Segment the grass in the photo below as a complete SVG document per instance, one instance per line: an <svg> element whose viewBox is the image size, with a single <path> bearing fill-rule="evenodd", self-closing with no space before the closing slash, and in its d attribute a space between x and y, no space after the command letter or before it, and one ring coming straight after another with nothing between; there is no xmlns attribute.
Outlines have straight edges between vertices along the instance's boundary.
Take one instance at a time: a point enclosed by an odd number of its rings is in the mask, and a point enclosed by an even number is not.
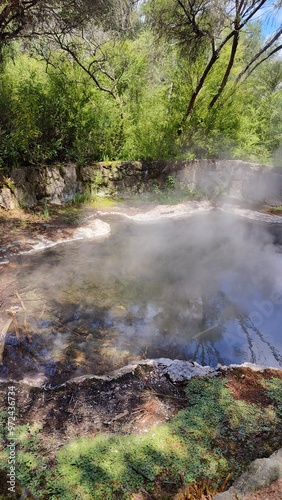
<svg viewBox="0 0 282 500"><path fill-rule="evenodd" d="M282 418L282 386L281 381L277 379L273 379L273 380L266 381L266 386L269 397L272 399L272 404L274 408L276 413Z"/></svg>
<svg viewBox="0 0 282 500"><path fill-rule="evenodd" d="M218 378L205 378L188 381L186 389L187 407L179 412L170 422L156 426L143 435L122 435L100 434L95 437L82 437L69 442L58 451L55 462L48 463L48 454L42 447L40 427L26 425L18 427L18 479L41 499L81 500L100 499L132 499L134 493L142 491L159 499L172 498L178 493L178 498L200 499L193 492L210 492L218 489L229 476L233 479L240 474L247 464L255 458L269 454L281 445L282 405L282 381L277 378L265 382L265 390L273 403L264 408L252 403L234 399L232 392L226 385L225 381ZM2 450L0 457L1 466L4 467L7 459L6 452Z"/></svg>
<svg viewBox="0 0 282 500"><path fill-rule="evenodd" d="M178 181L172 176L168 176L162 186L157 183L152 184L151 188L144 192L137 195L132 199L132 203L136 205L144 204L167 204L172 205L180 203L191 200L202 200L205 196L197 190L192 190L187 187L182 187Z"/></svg>
<svg viewBox="0 0 282 500"><path fill-rule="evenodd" d="M92 207L97 209L101 209L109 207L109 208L114 207L121 203L123 203L123 200L120 198L114 198L106 196L102 196L100 197L98 196L92 200L91 205Z"/></svg>
<svg viewBox="0 0 282 500"><path fill-rule="evenodd" d="M267 207L268 214L269 213L275 214L277 215L281 215L282 213L282 205L277 205L279 206Z"/></svg>
<svg viewBox="0 0 282 500"><path fill-rule="evenodd" d="M153 184L151 191L148 193L152 200L161 204L174 204L189 200L198 200L203 198L203 195L199 192L195 190L192 190L187 187L181 187L180 183L172 176L168 176L161 187L156 184Z"/></svg>

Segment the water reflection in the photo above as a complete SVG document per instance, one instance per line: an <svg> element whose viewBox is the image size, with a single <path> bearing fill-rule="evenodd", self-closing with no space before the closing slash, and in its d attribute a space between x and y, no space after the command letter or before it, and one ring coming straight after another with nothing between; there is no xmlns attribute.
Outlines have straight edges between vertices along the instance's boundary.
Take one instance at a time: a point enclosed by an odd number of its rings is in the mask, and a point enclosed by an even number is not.
<svg viewBox="0 0 282 500"><path fill-rule="evenodd" d="M183 221L137 226L138 225L116 226L111 237L105 241L68 244L31 256L20 258L25 265L17 272L18 290L28 311L28 319L34 341L18 346L11 331L6 347L2 375L13 372L19 377L23 372L44 371L49 376L61 379L86 373L101 374L135 359L159 357L190 359L209 365L249 362L278 367L282 365L282 349L280 329L282 317L282 301L277 298L274 304L272 297L282 297L282 260L279 248L274 246L271 235L261 226L244 222L230 216L215 214Z"/></svg>

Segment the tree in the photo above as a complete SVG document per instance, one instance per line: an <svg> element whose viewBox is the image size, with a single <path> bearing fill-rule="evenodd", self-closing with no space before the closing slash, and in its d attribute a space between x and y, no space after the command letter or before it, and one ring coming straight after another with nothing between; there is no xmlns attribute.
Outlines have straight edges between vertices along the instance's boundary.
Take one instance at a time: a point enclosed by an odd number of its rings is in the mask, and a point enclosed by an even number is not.
<svg viewBox="0 0 282 500"><path fill-rule="evenodd" d="M65 32L83 25L90 19L94 19L98 20L105 17L113 23L122 25L122 29L126 30L126 22L131 6L135 4L134 0L97 0L94 2L90 0L1 0L0 13L0 48L5 43L19 36L32 36L44 33L47 27L58 30ZM118 12L118 16L114 15Z"/></svg>
<svg viewBox="0 0 282 500"><path fill-rule="evenodd" d="M217 89L209 103L209 109L213 108L223 92L226 86L235 63L239 42L240 35L259 15L263 15L265 7L275 9L275 4L269 5L269 0L234 0L230 1L218 0L168 0L164 2L160 0L152 0L149 14L154 29L163 37L179 44L184 52L192 62L201 54L206 54L205 63L196 85L190 97L178 130L180 136L185 124L192 114L199 94L205 85L210 74L220 57L225 47L229 47L229 57ZM251 71L282 48L281 44L276 44L282 32L282 25L269 35L268 39L250 59L239 76L238 80Z"/></svg>
<svg viewBox="0 0 282 500"><path fill-rule="evenodd" d="M99 0L95 3L88 0L73 0L69 2L62 0L54 4L47 2L37 18L37 24L33 32L38 41L34 46L37 52L47 63L47 69L52 66L59 71L57 54L62 53L71 61L77 65L87 75L98 90L112 98L120 113L120 119L117 146L118 152L121 146L123 137L124 111L123 88L122 79L133 59L123 52L123 45L130 36L134 22L130 18L137 0Z"/></svg>
<svg viewBox="0 0 282 500"><path fill-rule="evenodd" d="M18 36L24 29L31 19L31 14L32 10L36 5L41 3L42 0L3 0L0 9L0 49L8 41Z"/></svg>

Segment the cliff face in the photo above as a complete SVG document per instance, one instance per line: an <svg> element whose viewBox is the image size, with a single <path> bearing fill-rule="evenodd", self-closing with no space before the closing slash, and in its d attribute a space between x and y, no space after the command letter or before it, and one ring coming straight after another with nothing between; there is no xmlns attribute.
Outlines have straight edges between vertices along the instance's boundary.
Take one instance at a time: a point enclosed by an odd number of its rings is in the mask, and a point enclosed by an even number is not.
<svg viewBox="0 0 282 500"><path fill-rule="evenodd" d="M100 162L85 166L77 166L73 164L23 168L12 170L8 176L0 175L0 207L9 210L19 207L31 207L41 202L59 204L72 199L78 193L87 193L91 195L134 195L150 189L153 185L161 187L170 179L181 187L187 187L192 190L197 190L204 196L216 198L225 197L254 204L259 203L282 204L282 171L263 165L236 160L194 160L188 161L154 162Z"/></svg>

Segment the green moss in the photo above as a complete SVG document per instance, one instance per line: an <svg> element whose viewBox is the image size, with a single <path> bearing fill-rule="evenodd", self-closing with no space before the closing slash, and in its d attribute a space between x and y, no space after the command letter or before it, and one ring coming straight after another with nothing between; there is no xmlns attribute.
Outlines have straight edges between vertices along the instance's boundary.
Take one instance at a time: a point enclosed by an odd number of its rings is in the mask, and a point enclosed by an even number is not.
<svg viewBox="0 0 282 500"><path fill-rule="evenodd" d="M273 407L276 413L282 418L282 380L278 378L273 378L273 379L266 381L266 385L268 396L271 398Z"/></svg>
<svg viewBox="0 0 282 500"><path fill-rule="evenodd" d="M149 494L155 491L156 483L162 492L167 488L179 489L184 485L209 480L211 485L222 483L230 472L232 479L242 472L246 464L255 458L272 452L271 446L281 446L281 435L280 431L282 420L282 380L276 379L266 381L265 386L272 403L265 408L239 400L235 400L225 381L218 378L204 378L190 380L186 385L187 407L180 411L170 422L156 426L142 435L121 435L101 434L92 438L88 437L76 439L62 447L56 457L56 463L46 469L48 458L41 448L40 429L28 425L19 427L17 434L18 444L18 478L41 499L59 499L66 500L111 499L115 498L130 499L133 493L143 489Z"/></svg>
<svg viewBox="0 0 282 500"><path fill-rule="evenodd" d="M92 202L92 206L98 209L101 208L108 207L112 207L116 206L123 201L117 198L113 198L105 196L104 197L100 197L93 200Z"/></svg>
<svg viewBox="0 0 282 500"><path fill-rule="evenodd" d="M98 488L99 494L113 494L115 488L124 488L123 497L128 499L131 493L138 490L141 486L150 492L159 478L164 476L166 482L179 482L179 477L184 476L184 483L192 483L200 480L204 477L216 482L219 477L222 481L230 471L239 473L244 462L252 457L246 455L244 460L238 460L238 453L230 453L235 442L244 456L248 448L248 454L252 453L254 441L259 432L270 435L279 419L272 407L264 409L252 404L234 400L232 394L223 381L218 379L191 380L187 386L187 400L191 406L181 411L170 423L157 426L144 436L118 437L100 436L92 440L82 439L64 447L58 454L58 469L65 485L70 484L74 487L84 485L85 493L90 495L91 488ZM281 396L278 390L275 394L280 402Z"/></svg>
<svg viewBox="0 0 282 500"><path fill-rule="evenodd" d="M282 212L282 205L278 205L280 206L275 206L268 209L268 212L275 214L276 214L280 215Z"/></svg>

